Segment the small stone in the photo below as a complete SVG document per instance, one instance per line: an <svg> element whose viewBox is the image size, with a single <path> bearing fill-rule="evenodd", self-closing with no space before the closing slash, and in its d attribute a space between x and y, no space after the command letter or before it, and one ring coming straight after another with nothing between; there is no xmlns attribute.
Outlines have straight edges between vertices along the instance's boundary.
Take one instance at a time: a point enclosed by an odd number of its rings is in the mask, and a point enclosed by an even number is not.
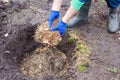
<svg viewBox="0 0 120 80"><path fill-rule="evenodd" d="M117 32L120 33L120 31Z"/></svg>
<svg viewBox="0 0 120 80"><path fill-rule="evenodd" d="M42 64L39 64L39 69L42 69Z"/></svg>
<svg viewBox="0 0 120 80"><path fill-rule="evenodd" d="M3 3L8 3L10 1L8 0L3 0Z"/></svg>
<svg viewBox="0 0 120 80"><path fill-rule="evenodd" d="M118 39L120 40L120 36Z"/></svg>
<svg viewBox="0 0 120 80"><path fill-rule="evenodd" d="M9 54L10 52L11 51L6 51L4 52Z"/></svg>
<svg viewBox="0 0 120 80"><path fill-rule="evenodd" d="M8 37L10 35L7 33L3 36Z"/></svg>

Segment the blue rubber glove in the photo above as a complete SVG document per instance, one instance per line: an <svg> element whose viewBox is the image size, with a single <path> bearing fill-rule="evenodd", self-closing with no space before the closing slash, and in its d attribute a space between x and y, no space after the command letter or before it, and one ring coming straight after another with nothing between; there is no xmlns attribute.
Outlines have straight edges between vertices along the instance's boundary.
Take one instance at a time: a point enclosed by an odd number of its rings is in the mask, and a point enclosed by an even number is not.
<svg viewBox="0 0 120 80"><path fill-rule="evenodd" d="M50 27L52 27L53 20L57 18L59 18L60 14L59 11L50 10L50 13L48 18L49 26Z"/></svg>
<svg viewBox="0 0 120 80"><path fill-rule="evenodd" d="M52 28L50 28L50 31L54 31L58 30L60 35L61 35L65 32L66 28L66 22L65 24L62 20L58 20L60 21L56 24L57 25Z"/></svg>

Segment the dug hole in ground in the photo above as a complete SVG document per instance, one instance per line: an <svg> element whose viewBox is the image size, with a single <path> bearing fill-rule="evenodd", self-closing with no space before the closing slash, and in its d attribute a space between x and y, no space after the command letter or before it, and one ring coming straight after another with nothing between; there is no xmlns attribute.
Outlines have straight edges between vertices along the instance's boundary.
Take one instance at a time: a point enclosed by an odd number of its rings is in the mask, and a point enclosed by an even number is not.
<svg viewBox="0 0 120 80"><path fill-rule="evenodd" d="M65 39L61 40L61 37L57 31L53 32L51 32L46 28L50 28L49 27L47 22L45 22L40 25L37 26L37 29L34 37L37 42L41 43L41 46L35 50L36 51L31 52L31 55L27 55L21 63L20 68L21 72L25 75L28 76L37 77L41 80L48 80L46 79L54 80L69 79L74 80L72 79L76 79L75 72L73 71L77 70L77 69L81 71L81 72L85 70L86 67L89 67L89 62L90 64L89 57L89 52L87 47L76 34L75 32L71 31L70 31L63 36L64 38ZM67 74L71 75L70 74L67 69L72 70L71 73L73 75L69 76ZM53 23L55 26L54 22Z"/></svg>

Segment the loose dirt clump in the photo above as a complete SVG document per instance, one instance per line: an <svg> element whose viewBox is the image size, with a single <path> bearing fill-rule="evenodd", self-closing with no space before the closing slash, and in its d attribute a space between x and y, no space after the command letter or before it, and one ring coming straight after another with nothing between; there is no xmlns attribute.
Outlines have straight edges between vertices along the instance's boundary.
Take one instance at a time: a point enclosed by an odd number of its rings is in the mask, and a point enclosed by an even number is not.
<svg viewBox="0 0 120 80"><path fill-rule="evenodd" d="M58 31L50 32L47 20L46 22L42 23L43 24L36 26L38 27L35 33L35 36L34 37L37 42L41 43L45 43L49 45L58 45L58 44L62 39ZM53 23L52 27L54 27L58 20L54 20Z"/></svg>
<svg viewBox="0 0 120 80"><path fill-rule="evenodd" d="M64 53L60 52L57 48L49 47L39 47L41 48L37 48L34 52L33 50L32 55L28 56L25 57L27 58L23 58L25 59L21 62L20 69L23 74L27 76L37 77L40 79L38 80L43 80L44 77L50 76L55 75L53 76L58 75L59 72L65 68L66 61L66 57Z"/></svg>

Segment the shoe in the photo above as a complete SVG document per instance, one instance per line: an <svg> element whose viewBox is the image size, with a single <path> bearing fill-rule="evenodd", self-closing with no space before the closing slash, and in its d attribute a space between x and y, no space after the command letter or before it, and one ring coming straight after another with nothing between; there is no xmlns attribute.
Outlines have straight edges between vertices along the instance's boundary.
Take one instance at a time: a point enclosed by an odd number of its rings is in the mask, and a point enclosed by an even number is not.
<svg viewBox="0 0 120 80"><path fill-rule="evenodd" d="M117 32L119 29L119 24L118 17L117 8L113 9L110 9L110 11L108 17L108 31L112 33Z"/></svg>
<svg viewBox="0 0 120 80"><path fill-rule="evenodd" d="M88 21L88 17L89 9L91 4L91 0L88 0L88 1L84 3L84 4L80 9L76 15L68 21L67 26L67 27L71 27L76 26L83 23L87 23Z"/></svg>

